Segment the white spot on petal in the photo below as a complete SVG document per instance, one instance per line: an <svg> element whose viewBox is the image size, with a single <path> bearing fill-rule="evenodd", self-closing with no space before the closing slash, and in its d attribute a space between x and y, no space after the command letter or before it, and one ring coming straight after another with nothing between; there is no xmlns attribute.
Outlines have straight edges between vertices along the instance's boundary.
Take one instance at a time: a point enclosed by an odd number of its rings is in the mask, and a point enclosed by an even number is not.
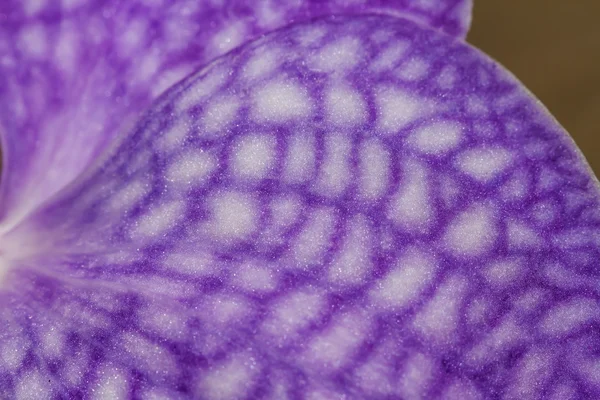
<svg viewBox="0 0 600 400"><path fill-rule="evenodd" d="M258 215L258 207L254 198L243 193L232 191L219 193L211 199L212 220L209 223L209 230L214 236L215 240L222 241L237 241L246 239L249 235L253 233L257 227Z"/></svg>
<svg viewBox="0 0 600 400"><path fill-rule="evenodd" d="M366 107L361 94L347 86L337 85L329 88L326 93L325 97L325 101L327 113L327 117L330 123L339 126L352 126L363 123L366 118Z"/></svg>
<svg viewBox="0 0 600 400"><path fill-rule="evenodd" d="M387 149L377 141L370 140L362 143L359 152L359 191L362 196L370 200L376 200L385 194L388 186L390 170L390 155Z"/></svg>
<svg viewBox="0 0 600 400"><path fill-rule="evenodd" d="M454 218L450 224L445 236L445 241L449 251L453 252L456 256L480 256L491 248L494 244L495 239L497 235L497 229L493 211L489 206L481 204L477 204L472 206Z"/></svg>
<svg viewBox="0 0 600 400"><path fill-rule="evenodd" d="M217 400L229 400L243 398L252 386L254 376L258 371L254 358L246 354L238 354L223 363L213 363L208 371L201 373L198 391L198 396Z"/></svg>
<svg viewBox="0 0 600 400"><path fill-rule="evenodd" d="M429 285L433 277L436 266L435 261L421 251L413 248L406 251L404 255L398 260L392 268L375 287L371 292L371 298L377 303L386 308L399 309L406 307L417 298L420 293Z"/></svg>
<svg viewBox="0 0 600 400"><path fill-rule="evenodd" d="M388 217L398 225L409 231L422 230L430 224L433 213L431 205L431 198L429 194L429 188L427 170L420 164L413 161L409 161L404 169L405 173L404 179L400 182L400 186L398 190L391 198L388 208Z"/></svg>
<svg viewBox="0 0 600 400"><path fill-rule="evenodd" d="M154 238L164 235L178 223L185 210L185 203L181 201L173 201L160 204L155 206L139 218L133 228L131 234L132 238Z"/></svg>
<svg viewBox="0 0 600 400"><path fill-rule="evenodd" d="M462 172L483 183L487 183L499 175L509 166L512 159L512 155L508 150L501 148L478 148L465 151L457 158L457 164Z"/></svg>
<svg viewBox="0 0 600 400"><path fill-rule="evenodd" d="M313 135L307 134L301 134L297 133L289 137L287 155L284 165L283 180L289 183L301 183L306 181L313 175L315 167L315 160L316 150L315 139Z"/></svg>
<svg viewBox="0 0 600 400"><path fill-rule="evenodd" d="M462 128L458 123L448 121L444 122L436 122L419 128L413 133L409 139L409 143L420 152L427 154L441 155L455 148L460 143L462 132Z"/></svg>
<svg viewBox="0 0 600 400"><path fill-rule="evenodd" d="M169 165L165 175L166 179L178 186L185 187L205 182L209 178L216 167L217 162L212 154L208 152L199 150L189 151L180 156Z"/></svg>
<svg viewBox="0 0 600 400"><path fill-rule="evenodd" d="M396 133L410 123L414 121L423 114L424 109L430 108L422 103L423 102L415 98L409 94L399 89L390 88L388 89L382 89L376 92L376 100L378 112L378 119L377 123L379 129L386 133Z"/></svg>
<svg viewBox="0 0 600 400"><path fill-rule="evenodd" d="M365 276L371 269L371 237L372 233L366 218L358 216L352 219L348 224L348 232L344 240L342 247L336 255L329 269L329 280L337 284L347 285L358 284L363 282Z"/></svg>
<svg viewBox="0 0 600 400"><path fill-rule="evenodd" d="M414 325L417 330L427 338L437 341L451 341L457 328L460 315L459 311L467 285L463 278L453 277L449 279L438 288L434 296L420 312L416 316L414 320Z"/></svg>
<svg viewBox="0 0 600 400"><path fill-rule="evenodd" d="M323 195L330 197L335 197L341 195L350 182L351 177L349 159L351 153L352 145L349 136L338 134L329 134L325 139L326 153L324 161L317 180L316 190Z"/></svg>
<svg viewBox="0 0 600 400"><path fill-rule="evenodd" d="M236 117L240 104L240 102L238 98L234 96L226 96L212 100L206 104L205 112L202 117L204 131L200 132L201 136L212 133L220 133L224 132Z"/></svg>
<svg viewBox="0 0 600 400"><path fill-rule="evenodd" d="M311 67L320 71L335 73L353 68L357 63L360 58L361 50L362 47L359 39L354 37L345 37L327 45L319 51L319 53L310 60Z"/></svg>
<svg viewBox="0 0 600 400"><path fill-rule="evenodd" d="M249 136L243 136L234 144L231 167L237 177L245 180L249 179L253 180L266 178L273 165L275 158L275 137L271 135L251 135Z"/></svg>
<svg viewBox="0 0 600 400"><path fill-rule="evenodd" d="M303 117L308 117L312 109L310 98L304 89L293 81L277 80L268 83L258 89L254 97L255 101L255 118L260 122L268 121L280 123Z"/></svg>

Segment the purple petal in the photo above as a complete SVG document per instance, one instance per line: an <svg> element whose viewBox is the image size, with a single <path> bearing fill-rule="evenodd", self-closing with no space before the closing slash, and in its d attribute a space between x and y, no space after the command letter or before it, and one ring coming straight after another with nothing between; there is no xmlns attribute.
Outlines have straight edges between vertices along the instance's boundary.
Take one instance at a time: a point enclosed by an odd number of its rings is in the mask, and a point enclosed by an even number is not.
<svg viewBox="0 0 600 400"><path fill-rule="evenodd" d="M11 219L6 225L12 226L31 210L69 183L119 135L129 129L140 113L164 90L198 67L249 39L297 20L302 20L333 13L375 12L404 12L425 23L455 35L464 36L470 20L470 1L446 0L431 4L412 1L393 2L388 0L373 2L313 2L227 1L108 1L100 0L78 1L11 1L0 4L0 110L0 131L5 165L0 190L0 218Z"/></svg>
<svg viewBox="0 0 600 400"><path fill-rule="evenodd" d="M346 16L290 26L233 51L166 92L111 152L50 204L5 238L4 243L22 243L5 254L14 268L5 277L6 301L0 370L0 393L6 397L81 396L233 399L248 398L374 399L593 398L600 396L598 285L598 184L568 135L508 72L469 46L412 22L383 16Z"/></svg>

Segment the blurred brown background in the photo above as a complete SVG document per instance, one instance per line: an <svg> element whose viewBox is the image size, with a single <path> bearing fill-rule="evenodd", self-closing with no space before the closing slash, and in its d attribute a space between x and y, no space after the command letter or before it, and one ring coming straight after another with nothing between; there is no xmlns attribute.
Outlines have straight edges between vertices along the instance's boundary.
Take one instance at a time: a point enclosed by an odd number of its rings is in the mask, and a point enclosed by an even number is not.
<svg viewBox="0 0 600 400"><path fill-rule="evenodd" d="M600 174L600 0L475 0L473 24L468 40L503 64L540 98L558 120L572 135L599 177Z"/></svg>

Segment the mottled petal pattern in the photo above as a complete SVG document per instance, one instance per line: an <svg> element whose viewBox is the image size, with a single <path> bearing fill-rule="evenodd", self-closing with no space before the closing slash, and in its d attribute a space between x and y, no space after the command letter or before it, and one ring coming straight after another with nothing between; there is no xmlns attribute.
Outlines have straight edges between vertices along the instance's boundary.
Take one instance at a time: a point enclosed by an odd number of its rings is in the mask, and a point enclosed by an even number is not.
<svg viewBox="0 0 600 400"><path fill-rule="evenodd" d="M5 163L0 191L0 219L4 221L4 231L9 229L28 213L75 178L117 137L129 130L141 112L167 88L207 62L250 39L293 22L330 14L365 13L404 14L453 35L464 36L470 21L471 0L419 1L415 0L339 1L278 2L269 0L246 1L150 0L117 1L91 0L4 0L0 6L0 132Z"/></svg>
<svg viewBox="0 0 600 400"><path fill-rule="evenodd" d="M56 198L5 237L21 246L4 251L11 263L4 280L2 319L8 323L0 339L0 395L10 398L54 398L359 399L487 399L594 398L600 396L598 285L600 222L598 185L574 144L541 105L508 73L468 45L407 19L384 16L344 16L292 25L238 48L183 80L158 98L130 132L120 137L110 152Z"/></svg>

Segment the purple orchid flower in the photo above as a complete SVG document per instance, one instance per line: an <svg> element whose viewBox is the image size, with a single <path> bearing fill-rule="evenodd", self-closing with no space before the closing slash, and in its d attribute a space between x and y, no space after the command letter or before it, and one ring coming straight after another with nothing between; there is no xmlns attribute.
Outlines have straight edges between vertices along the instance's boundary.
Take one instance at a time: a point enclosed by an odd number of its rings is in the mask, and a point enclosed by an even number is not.
<svg viewBox="0 0 600 400"><path fill-rule="evenodd" d="M599 225L598 183L570 137L528 91L498 64L464 42L472 6L469 0L328 1L218 0L6 0L0 4L0 131L4 158L0 186L0 398L31 399L575 399L600 397Z"/></svg>

